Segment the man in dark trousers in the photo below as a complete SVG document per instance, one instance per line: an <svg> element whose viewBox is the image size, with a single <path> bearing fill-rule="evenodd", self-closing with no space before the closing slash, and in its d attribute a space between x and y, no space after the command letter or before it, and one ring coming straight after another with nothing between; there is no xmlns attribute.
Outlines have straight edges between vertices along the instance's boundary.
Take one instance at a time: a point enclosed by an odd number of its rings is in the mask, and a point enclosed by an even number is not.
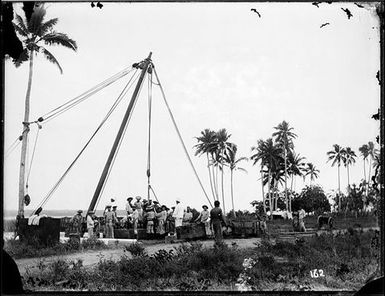
<svg viewBox="0 0 385 296"><path fill-rule="evenodd" d="M220 202L215 200L214 205L215 207L210 211L210 215L211 223L213 229L215 242L217 244L221 244L222 242L223 237L222 232L222 221L226 226L226 224L223 213L220 207Z"/></svg>

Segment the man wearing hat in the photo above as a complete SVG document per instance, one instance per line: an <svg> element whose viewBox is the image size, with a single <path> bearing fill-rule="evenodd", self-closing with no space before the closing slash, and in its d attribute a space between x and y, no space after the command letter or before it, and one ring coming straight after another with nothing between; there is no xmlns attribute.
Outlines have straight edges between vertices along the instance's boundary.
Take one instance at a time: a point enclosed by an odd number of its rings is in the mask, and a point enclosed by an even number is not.
<svg viewBox="0 0 385 296"><path fill-rule="evenodd" d="M176 200L176 205L173 213L173 217L175 220L175 226L176 230L181 227L183 222L184 210L180 202L180 200L178 197Z"/></svg>
<svg viewBox="0 0 385 296"><path fill-rule="evenodd" d="M70 222L72 226L72 233L75 233L80 235L82 231L81 231L83 219L83 216L81 215L83 211L82 210L78 210L77 212L70 221Z"/></svg>
<svg viewBox="0 0 385 296"><path fill-rule="evenodd" d="M105 220L106 232L106 238L114 238L114 229L113 227L115 223L115 215L111 210L111 205L107 205L106 210L104 216Z"/></svg>
<svg viewBox="0 0 385 296"><path fill-rule="evenodd" d="M95 223L94 219L95 213L94 211L89 211L86 219L87 223L88 237L91 238L94 236L94 231Z"/></svg>
<svg viewBox="0 0 385 296"><path fill-rule="evenodd" d="M127 215L127 216L133 213L133 211L132 207L131 202L133 199L134 198L130 197L126 199L128 200L127 201L125 209L126 209Z"/></svg>
<svg viewBox="0 0 385 296"><path fill-rule="evenodd" d="M157 222L157 233L161 235L165 234L165 227L167 216L167 207L164 205L161 206L161 210L160 212L156 214Z"/></svg>
<svg viewBox="0 0 385 296"><path fill-rule="evenodd" d="M208 210L208 206L207 205L203 205L202 207L203 209L195 221L196 222L200 221L202 223L206 226L205 227L206 236L211 236L212 234L210 223L210 214Z"/></svg>
<svg viewBox="0 0 385 296"><path fill-rule="evenodd" d="M143 201L142 203L141 198L140 196L136 196L136 203L135 201L134 206L138 211L138 222L141 223L143 218Z"/></svg>

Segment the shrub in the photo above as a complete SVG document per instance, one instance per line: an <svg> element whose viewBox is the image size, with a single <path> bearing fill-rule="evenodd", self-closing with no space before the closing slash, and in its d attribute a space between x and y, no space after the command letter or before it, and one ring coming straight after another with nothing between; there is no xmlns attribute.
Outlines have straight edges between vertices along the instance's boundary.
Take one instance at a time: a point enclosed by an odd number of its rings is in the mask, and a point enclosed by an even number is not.
<svg viewBox="0 0 385 296"><path fill-rule="evenodd" d="M140 256L138 257L146 256L147 254L143 245L140 243L135 242L135 243L129 245L124 247L124 251L128 251L132 256L136 257Z"/></svg>

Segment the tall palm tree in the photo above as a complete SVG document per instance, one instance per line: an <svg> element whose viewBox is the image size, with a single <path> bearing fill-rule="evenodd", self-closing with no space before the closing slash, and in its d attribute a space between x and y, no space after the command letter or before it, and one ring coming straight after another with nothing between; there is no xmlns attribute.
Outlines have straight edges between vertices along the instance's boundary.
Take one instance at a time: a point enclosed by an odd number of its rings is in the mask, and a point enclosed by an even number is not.
<svg viewBox="0 0 385 296"><path fill-rule="evenodd" d="M328 162L331 161L332 161L332 165L333 167L336 163L338 167L338 195L342 194L341 193L340 188L340 166L344 161L345 155L345 151L342 147L337 144L334 144L333 147L335 149L328 152L327 151L328 158ZM341 198L339 198L339 211L341 208Z"/></svg>
<svg viewBox="0 0 385 296"><path fill-rule="evenodd" d="M281 143L283 147L284 157L284 162L285 184L285 191L286 209L289 210L289 205L292 202L288 200L287 193L287 154L289 150L293 148L293 142L292 140L298 136L293 132L292 133L293 128L289 127L289 123L285 121L283 121L276 127L273 128L277 130L274 134L273 132L273 137L276 137L277 142Z"/></svg>
<svg viewBox="0 0 385 296"><path fill-rule="evenodd" d="M266 206L265 199L264 188L263 171L266 164L266 156L265 152L264 147L266 147L266 143L261 139L259 139L256 146L251 147L251 152L255 151L256 153L252 155L251 155L250 159L253 160L253 165L256 165L260 160L261 169L260 167L262 189L263 205L264 213L266 213Z"/></svg>
<svg viewBox="0 0 385 296"><path fill-rule="evenodd" d="M368 149L369 165L368 182L368 186L370 186L371 178L371 174L372 160L374 160L376 155L378 152L378 151L375 147L373 142L369 141L371 142L368 142Z"/></svg>
<svg viewBox="0 0 385 296"><path fill-rule="evenodd" d="M227 154L226 161L229 166L230 170L231 184L231 193L232 209L235 216L234 202L233 183L233 172L236 170L247 172L244 168L238 166L240 162L244 161L248 161L248 157L241 157L237 158L236 155L237 151L237 147L235 144L231 144L230 147L229 153Z"/></svg>
<svg viewBox="0 0 385 296"><path fill-rule="evenodd" d="M216 132L217 149L219 158L219 164L221 172L221 185L223 208L223 212L225 213L226 212L225 207L224 184L224 167L225 155L228 154L230 149L231 145L228 141L231 135L227 133L226 129L223 128Z"/></svg>
<svg viewBox="0 0 385 296"><path fill-rule="evenodd" d="M272 138L268 138L265 142L263 149L264 153L265 162L268 170L267 175L267 179L269 198L269 203L270 211L272 211L274 207L272 203L272 193L274 186L274 181L276 178L276 173L279 169L280 165L279 164L283 162L281 157L283 150L282 146L274 142Z"/></svg>
<svg viewBox="0 0 385 296"><path fill-rule="evenodd" d="M360 147L359 148L359 153L360 151L362 158L363 156L364 166L364 178L365 182L367 180L366 175L366 162L369 155L369 148L368 144L365 144Z"/></svg>
<svg viewBox="0 0 385 296"><path fill-rule="evenodd" d="M56 65L61 73L63 72L62 68L54 55L42 45L59 45L75 51L77 50L77 46L76 42L63 33L59 33L53 30L58 21L58 17L45 21L46 11L43 4L39 5L35 5L34 10L29 20L24 19L20 16L16 14L14 26L15 30L23 39L24 50L18 59L14 61L16 67L20 66L23 62L29 61L29 75L25 101L25 108L23 125L20 169L19 180L19 208L18 213L22 218L24 215L24 207L23 203L25 191L25 176L26 172L25 168L29 127L30 100L33 72L34 55L41 54L50 62Z"/></svg>
<svg viewBox="0 0 385 296"><path fill-rule="evenodd" d="M309 175L310 177L310 182L314 181L317 177L318 178L320 172L312 163L308 163L306 164L305 173L305 177Z"/></svg>
<svg viewBox="0 0 385 296"><path fill-rule="evenodd" d="M344 165L345 165L347 169L348 185L349 191L350 189L350 182L349 169L349 165L351 165L355 163L356 154L355 153L350 147L346 147L345 150Z"/></svg>
<svg viewBox="0 0 385 296"><path fill-rule="evenodd" d="M213 179L212 175L213 173L213 156L212 156L216 147L216 133L213 131L209 129L205 129L204 131L201 131L201 136L195 138L198 140L198 144L195 145L196 150L195 155L199 155L206 154L207 158L207 165L209 176L210 186L214 200L216 200L219 198L214 190Z"/></svg>
<svg viewBox="0 0 385 296"><path fill-rule="evenodd" d="M288 173L291 179L291 185L290 189L292 193L293 191L293 183L296 176L304 176L302 175L306 172L305 168L305 164L306 165L304 161L306 158L301 156L300 154L296 154L294 151L290 151L287 156L288 166ZM290 210L291 212L291 207Z"/></svg>

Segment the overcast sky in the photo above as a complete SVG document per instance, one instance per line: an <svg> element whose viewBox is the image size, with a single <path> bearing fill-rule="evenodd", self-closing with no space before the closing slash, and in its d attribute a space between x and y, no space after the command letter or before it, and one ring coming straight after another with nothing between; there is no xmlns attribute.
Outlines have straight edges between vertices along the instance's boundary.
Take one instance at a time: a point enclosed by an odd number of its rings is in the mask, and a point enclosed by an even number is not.
<svg viewBox="0 0 385 296"><path fill-rule="evenodd" d="M224 127L232 135L230 141L238 145L239 156L251 156L250 148L257 144L257 139L268 139L274 131L273 127L286 119L299 137L294 142L296 152L304 156L320 170L319 182L327 193L337 188L337 168L327 163L326 152L332 149L333 144L350 147L359 155L358 146L374 140L379 131L379 123L370 118L378 110L380 98L380 88L375 77L380 65L379 24L373 7L360 8L352 3L320 4L319 8L309 3L157 3L105 3L102 9L90 7L90 3L47 3L47 19L58 17L57 31L66 33L78 43L77 53L58 47L52 47L51 51L59 61L64 71L62 76L56 67L39 56L35 59L31 101L31 121L37 118L123 69L147 57L150 51L169 103L190 154L208 193L210 192L205 157L195 157L193 146L197 143L195 138L205 128L216 130ZM125 77L70 111L45 124L41 130L29 181L29 193L32 200L27 209L34 209L64 172L96 128L127 81ZM180 197L183 203L198 209L207 202L189 165L158 89L155 85L153 95L152 184L161 203L172 205L176 197ZM128 196L146 196L147 142L147 86L144 86L98 208L102 208L114 196L120 209ZM87 209L129 100L129 94L107 123L46 205L45 209ZM9 60L5 64L5 150L20 135L28 76L28 63L16 69ZM242 164L248 172L236 172L234 177L235 209L250 209L250 201L262 198L258 167L253 167L251 162ZM17 209L20 145L5 161L4 209ZM357 162L351 169L351 182L359 182L363 175L363 161L357 158ZM226 208L230 209L230 189L229 174L226 170L225 181ZM341 188L347 187L346 169L341 168ZM354 16L350 20L341 8L348 8ZM295 187L298 192L304 183L297 178ZM30 145L35 140L36 128L32 127ZM261 15L251 12L250 8L256 8ZM17 12L21 13L19 5L15 4ZM326 21L330 24L320 28Z"/></svg>

